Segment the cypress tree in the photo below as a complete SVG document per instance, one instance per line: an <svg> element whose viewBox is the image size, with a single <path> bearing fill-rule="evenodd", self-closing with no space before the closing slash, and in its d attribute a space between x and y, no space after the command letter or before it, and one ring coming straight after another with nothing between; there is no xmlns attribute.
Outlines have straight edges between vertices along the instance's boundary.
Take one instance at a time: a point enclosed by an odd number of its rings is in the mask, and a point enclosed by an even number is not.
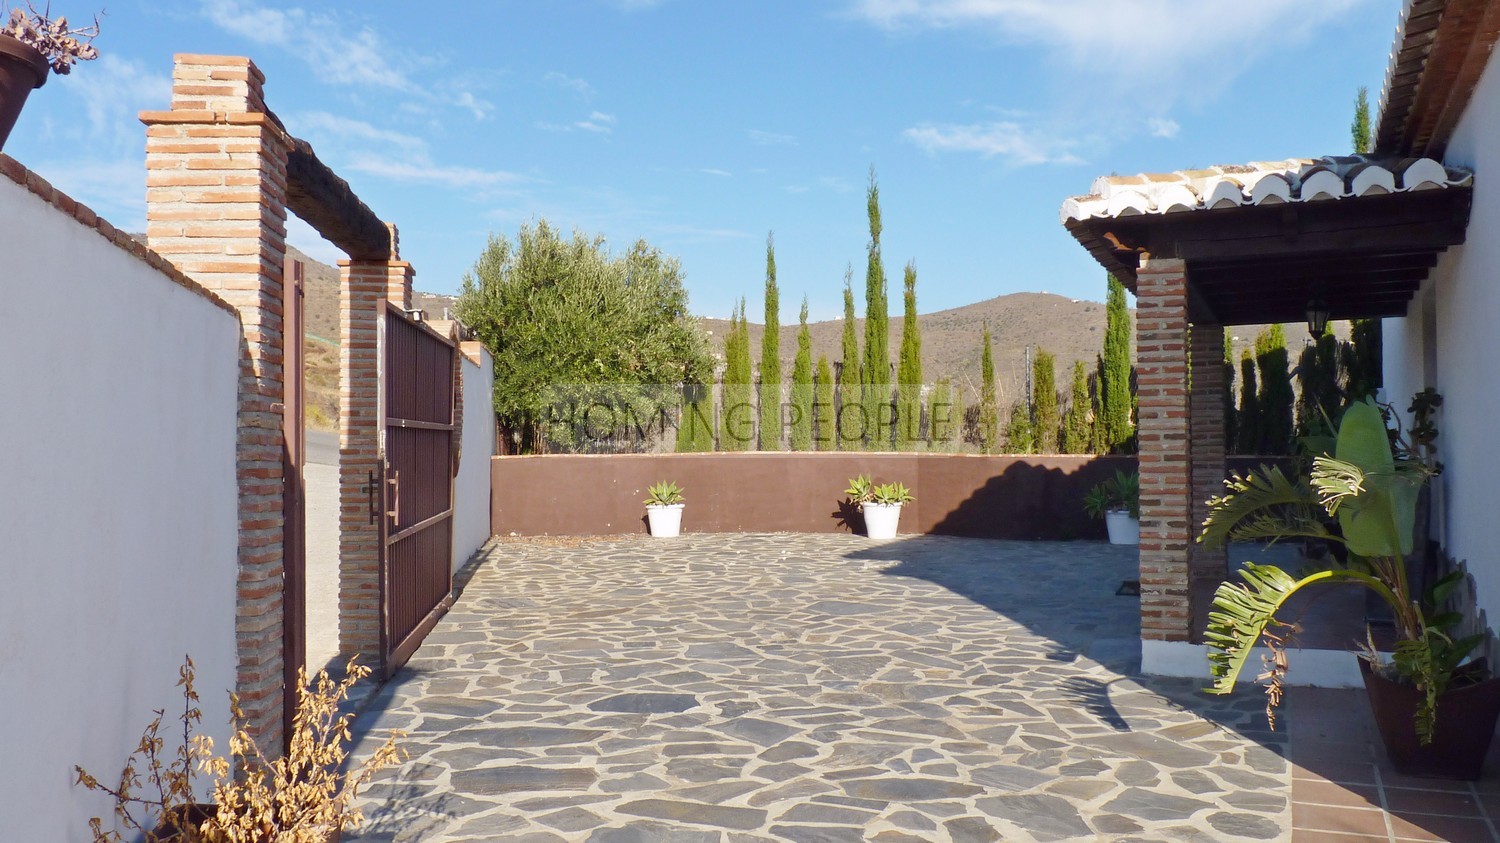
<svg viewBox="0 0 1500 843"><path fill-rule="evenodd" d="M1088 452L1092 454L1104 454L1108 452L1108 447L1105 441L1104 434L1102 395L1102 379L1099 373L1102 366L1102 361L1097 356L1095 370L1090 376L1091 398L1091 421L1089 433L1089 443Z"/></svg>
<svg viewBox="0 0 1500 843"><path fill-rule="evenodd" d="M1005 452L1013 454L1030 454L1036 451L1036 431L1031 418L1031 410L1026 401L1020 401L1012 409L1006 431L1006 439Z"/></svg>
<svg viewBox="0 0 1500 843"><path fill-rule="evenodd" d="M720 424L720 448L726 451L750 451L755 443L755 409L753 399L753 377L751 371L748 324L745 314L746 304L741 298L731 319L732 325L724 340L726 367L723 384L723 407Z"/></svg>
<svg viewBox="0 0 1500 843"><path fill-rule="evenodd" d="M1033 434L1036 452L1044 454L1058 453L1060 420L1058 393L1056 387L1055 360L1053 355L1039 348L1033 360L1034 405Z"/></svg>
<svg viewBox="0 0 1500 843"><path fill-rule="evenodd" d="M986 322L983 332L983 345L981 361L981 395L979 411L979 428L978 435L982 453L989 454L996 452L999 436L999 425L995 375L992 353L990 332Z"/></svg>
<svg viewBox="0 0 1500 843"><path fill-rule="evenodd" d="M882 261L880 239L882 229L879 205L878 188L872 166L867 191L867 209L870 237L867 249L865 348L862 378L863 405L868 425L864 442L875 450L886 450L890 444L890 375L887 283Z"/></svg>
<svg viewBox="0 0 1500 843"><path fill-rule="evenodd" d="M914 263L907 263L904 276L904 320L898 367L897 440L898 451L913 451L922 439L921 431L923 367L921 357L921 342L917 314L916 284L917 276Z"/></svg>
<svg viewBox="0 0 1500 843"><path fill-rule="evenodd" d="M840 450L859 450L866 434L860 393L861 367L852 284L852 267L846 267L845 277L843 330L836 413L836 429L837 445Z"/></svg>
<svg viewBox="0 0 1500 843"><path fill-rule="evenodd" d="M1358 91L1355 103L1355 115L1351 124L1351 140L1352 148L1355 153L1367 153L1371 152L1372 138L1371 123L1367 87L1361 86Z"/></svg>
<svg viewBox="0 0 1500 843"><path fill-rule="evenodd" d="M1276 323L1258 335L1256 341L1256 361L1260 382L1259 402L1261 425L1261 454L1280 455L1289 452L1294 432L1294 396L1290 376L1290 364L1284 329Z"/></svg>
<svg viewBox="0 0 1500 843"><path fill-rule="evenodd" d="M782 440L781 408L782 396L781 391L782 377L779 347L779 290L777 284L773 233L768 233L766 248L765 309L765 326L761 346L760 385L758 406L760 419L758 445L759 450L768 451L781 450Z"/></svg>
<svg viewBox="0 0 1500 843"><path fill-rule="evenodd" d="M1132 368L1130 357L1131 323L1124 285L1111 274L1108 278L1106 310L1107 323L1102 356L1101 381L1103 438L1109 451L1119 451L1126 446L1132 435L1132 399L1130 381Z"/></svg>
<svg viewBox="0 0 1500 843"><path fill-rule="evenodd" d="M819 356L814 391L813 414L813 443L817 451L831 451L837 448L836 435L834 389L832 370L825 354Z"/></svg>
<svg viewBox="0 0 1500 843"><path fill-rule="evenodd" d="M675 451L680 452L710 452L714 450L714 422L711 389L705 384L689 383L685 385L682 415L679 423Z"/></svg>
<svg viewBox="0 0 1500 843"><path fill-rule="evenodd" d="M1341 351L1340 344L1329 325L1317 342L1306 344L1301 352L1296 370L1299 390L1296 401L1297 431L1302 436L1316 430L1326 430L1327 422L1338 417L1340 409L1344 406L1344 395L1340 385Z"/></svg>
<svg viewBox="0 0 1500 843"><path fill-rule="evenodd" d="M1260 451L1261 429L1261 417L1259 405L1255 360L1251 350L1246 348L1241 354L1239 387L1240 391L1240 403L1238 433L1238 452L1247 455L1258 455Z"/></svg>
<svg viewBox="0 0 1500 843"><path fill-rule="evenodd" d="M929 403L929 439L932 450L941 451L950 450L954 439L955 429L962 414L955 414L954 396L950 380L943 377L934 384Z"/></svg>
<svg viewBox="0 0 1500 843"><path fill-rule="evenodd" d="M1344 367L1347 374L1346 397L1350 402L1363 400L1367 396L1374 395L1382 382L1382 322L1378 319L1360 319L1351 321L1351 338L1344 354Z"/></svg>
<svg viewBox="0 0 1500 843"><path fill-rule="evenodd" d="M810 451L814 420L813 406L814 400L814 387L811 354L811 336L807 321L808 315L808 304L805 296L799 315L798 348L793 367L791 394L791 421L790 442L792 451Z"/></svg>
<svg viewBox="0 0 1500 843"><path fill-rule="evenodd" d="M1070 400L1063 427L1060 452L1070 454L1080 454L1087 453L1090 445L1090 415L1091 403L1087 370L1083 362L1079 360L1074 363L1070 393Z"/></svg>
<svg viewBox="0 0 1500 843"><path fill-rule="evenodd" d="M1238 415L1235 398L1235 385L1234 381L1235 365L1233 357L1233 339L1227 329L1224 333L1223 355L1224 407L1224 441L1227 450L1231 451L1238 446Z"/></svg>

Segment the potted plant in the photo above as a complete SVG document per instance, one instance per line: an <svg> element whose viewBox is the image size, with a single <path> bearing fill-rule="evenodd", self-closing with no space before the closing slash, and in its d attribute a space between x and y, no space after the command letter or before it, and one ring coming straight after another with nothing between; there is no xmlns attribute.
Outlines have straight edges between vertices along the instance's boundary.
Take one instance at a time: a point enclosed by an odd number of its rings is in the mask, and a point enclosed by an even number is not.
<svg viewBox="0 0 1500 843"><path fill-rule="evenodd" d="M1437 580L1424 594L1416 594L1404 561L1411 552L1419 491L1441 469L1431 445L1437 434L1429 416L1437 398L1429 392L1417 397L1412 435L1386 422L1396 414L1370 400L1352 405L1342 416L1331 453L1316 456L1307 475L1289 479L1279 468L1267 467L1226 481L1227 494L1210 500L1211 513L1198 540L1213 547L1229 541L1304 538L1340 544L1348 551L1347 562L1295 577L1272 565L1244 564L1241 583L1225 582L1216 591L1206 633L1214 693L1229 693L1258 641L1268 646L1267 711L1273 722L1288 667L1285 648L1298 627L1277 617L1287 600L1303 588L1330 583L1353 583L1365 587L1391 607L1397 639L1389 662L1371 643L1358 658L1384 744L1396 770L1409 775L1477 779L1500 713L1500 681L1491 677L1484 659L1465 661L1486 636L1457 634L1463 616L1451 604L1464 572L1457 570Z"/></svg>
<svg viewBox="0 0 1500 843"><path fill-rule="evenodd" d="M49 69L61 75L69 74L75 61L96 59L99 53L90 43L99 33L97 17L91 27L71 28L66 17L49 18L49 8L39 12L28 3L27 9L14 8L0 31L0 148L4 145L31 91L42 86L48 78Z"/></svg>
<svg viewBox="0 0 1500 843"><path fill-rule="evenodd" d="M1139 473L1116 471L1114 476L1093 486L1086 495L1084 501L1085 510L1090 516L1104 519L1111 545L1139 545Z"/></svg>
<svg viewBox="0 0 1500 843"><path fill-rule="evenodd" d="M145 843L338 843L343 829L358 827L363 818L354 795L375 773L399 760L395 731L361 766L345 768L352 713L339 714L339 705L353 685L371 671L351 661L344 679L335 683L324 669L309 687L305 670L298 671L298 705L287 753L270 761L245 729L245 718L235 694L230 696L233 719L229 759L214 755L212 738L191 734L202 718L194 685L194 666L190 658L179 671L185 706L179 720L183 739L170 763L161 758L166 739L160 734L165 711L159 710L124 766L117 787L105 785L79 766L75 768L78 784L114 797L118 825L143 836ZM116 830L105 831L101 817L90 820L94 843L121 843L125 838ZM201 788L193 781L198 771L212 775L211 802L200 802Z"/></svg>
<svg viewBox="0 0 1500 843"><path fill-rule="evenodd" d="M663 481L648 488L648 496L645 502L650 536L662 538L671 538L680 536L681 522L684 506L683 490L673 482Z"/></svg>
<svg viewBox="0 0 1500 843"><path fill-rule="evenodd" d="M902 505L916 499L902 483L875 484L868 476L861 475L850 480L846 492L863 513L867 537L876 540L886 540L896 538Z"/></svg>

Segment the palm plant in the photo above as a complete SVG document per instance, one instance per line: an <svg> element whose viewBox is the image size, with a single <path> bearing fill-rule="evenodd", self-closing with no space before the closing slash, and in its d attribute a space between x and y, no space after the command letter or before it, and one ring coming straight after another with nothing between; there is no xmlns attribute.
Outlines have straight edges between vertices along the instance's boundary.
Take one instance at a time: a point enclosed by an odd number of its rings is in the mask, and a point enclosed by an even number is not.
<svg viewBox="0 0 1500 843"><path fill-rule="evenodd" d="M1287 664L1283 647L1299 628L1277 617L1292 595L1313 585L1352 583L1368 588L1392 608L1398 640L1389 666L1371 645L1363 656L1378 673L1416 687L1425 697L1417 712L1416 729L1423 745L1431 743L1437 698L1449 685L1460 663L1484 638L1479 635L1455 639L1449 632L1462 618L1442 609L1463 575L1457 571L1437 581L1425 596L1416 594L1406 571L1405 557L1411 553L1419 492L1442 468L1433 457L1431 412L1441 401L1429 391L1412 405L1417 415L1411 434L1386 424L1395 414L1372 399L1349 406L1338 426L1332 452L1315 455L1308 475L1291 478L1272 465L1226 481L1227 493L1209 501L1211 511L1198 540L1209 548L1232 541L1307 539L1340 544L1347 550L1347 563L1295 577L1273 565L1244 564L1241 583L1225 582L1216 591L1205 637L1210 649L1211 692L1229 694L1256 644L1263 641L1271 652L1268 669L1260 678L1267 681L1268 713L1274 727L1274 708L1280 701Z"/></svg>

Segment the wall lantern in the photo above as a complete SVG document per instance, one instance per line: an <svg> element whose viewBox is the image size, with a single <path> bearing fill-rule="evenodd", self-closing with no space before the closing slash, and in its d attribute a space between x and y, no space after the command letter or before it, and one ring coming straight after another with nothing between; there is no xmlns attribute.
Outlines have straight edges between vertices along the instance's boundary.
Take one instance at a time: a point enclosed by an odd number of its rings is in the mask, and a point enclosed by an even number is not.
<svg viewBox="0 0 1500 843"><path fill-rule="evenodd" d="M1329 308L1320 294L1315 290L1306 307L1306 319L1309 332L1315 340L1324 335L1330 316Z"/></svg>

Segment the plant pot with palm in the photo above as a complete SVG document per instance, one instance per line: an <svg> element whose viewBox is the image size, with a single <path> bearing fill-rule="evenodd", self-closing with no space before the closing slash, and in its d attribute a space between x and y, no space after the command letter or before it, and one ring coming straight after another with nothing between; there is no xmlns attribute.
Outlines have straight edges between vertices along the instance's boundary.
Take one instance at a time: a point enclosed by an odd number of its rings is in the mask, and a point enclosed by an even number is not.
<svg viewBox="0 0 1500 843"><path fill-rule="evenodd" d="M49 70L60 75L67 75L76 61L96 59L99 53L90 43L99 33L97 17L91 27L73 28L65 17L50 19L45 9L40 12L28 4L27 9L14 8L0 30L0 148L4 145L31 91L42 86L48 78Z"/></svg>
<svg viewBox="0 0 1500 843"><path fill-rule="evenodd" d="M673 482L663 481L648 487L648 496L645 501L650 536L661 538L671 538L680 536L682 514L685 507L683 490Z"/></svg>
<svg viewBox="0 0 1500 843"><path fill-rule="evenodd" d="M896 538L902 506L915 500L909 489L900 483L875 484L868 476L862 475L851 480L845 492L853 503L858 506L863 514L867 537L876 540L887 540Z"/></svg>
<svg viewBox="0 0 1500 843"><path fill-rule="evenodd" d="M1105 480L1091 488L1084 498L1084 510L1091 516L1105 521L1110 543L1114 545L1139 545L1139 473L1116 471L1114 477Z"/></svg>
<svg viewBox="0 0 1500 843"><path fill-rule="evenodd" d="M1347 561L1296 577L1273 565L1244 564L1240 583L1224 582L1215 593L1206 634L1214 693L1230 693L1257 643L1267 646L1267 712L1273 722L1289 666L1285 651L1299 627L1279 616L1289 599L1306 587L1344 583L1363 586L1391 607L1397 639L1389 660L1370 643L1359 656L1367 690L1388 755L1399 773L1459 779L1477 779L1500 713L1500 684L1483 660L1468 660L1487 634L1459 635L1463 617L1454 602L1465 573L1457 570L1437 580L1425 594L1415 594L1404 562L1412 549L1419 491L1441 469L1431 445L1437 434L1430 415L1440 401L1431 391L1418 396L1412 432L1387 427L1395 412L1370 400L1350 406L1338 425L1332 453L1315 456L1305 476L1288 477L1278 468L1268 466L1226 481L1227 493L1210 501L1210 513L1198 541L1215 548L1231 541L1306 539L1337 543L1347 550Z"/></svg>

